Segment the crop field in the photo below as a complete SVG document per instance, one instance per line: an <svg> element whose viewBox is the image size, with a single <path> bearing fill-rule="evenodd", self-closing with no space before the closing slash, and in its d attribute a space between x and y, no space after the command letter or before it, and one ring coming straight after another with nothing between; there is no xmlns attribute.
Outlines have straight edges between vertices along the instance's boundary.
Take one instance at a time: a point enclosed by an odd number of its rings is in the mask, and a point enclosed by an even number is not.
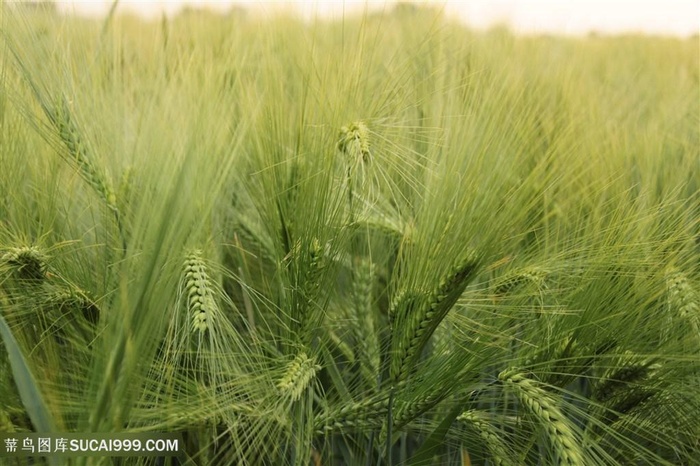
<svg viewBox="0 0 700 466"><path fill-rule="evenodd" d="M225 15L193 10L151 21L124 14L88 19L4 3L0 7L0 433L178 433L182 448L176 457L0 457L0 465L110 465L499 466L700 465L700 41L695 37L515 35L503 26L477 32L455 22L438 9L408 5L331 20L303 21L285 13L261 19L238 9Z"/></svg>

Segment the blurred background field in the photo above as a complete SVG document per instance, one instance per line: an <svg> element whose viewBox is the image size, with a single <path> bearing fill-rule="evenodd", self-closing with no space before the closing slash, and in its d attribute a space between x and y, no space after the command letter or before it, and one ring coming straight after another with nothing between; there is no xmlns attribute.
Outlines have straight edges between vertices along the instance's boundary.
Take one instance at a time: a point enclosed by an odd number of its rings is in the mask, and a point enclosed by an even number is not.
<svg viewBox="0 0 700 466"><path fill-rule="evenodd" d="M181 432L184 448L179 458L73 459L80 464L545 465L691 465L700 463L700 105L700 43L697 36L515 34L503 26L472 30L435 7L406 4L331 20L306 21L287 13L261 18L237 9L221 14L195 9L148 19L115 11L100 18L61 15L53 8L3 3L0 81L0 432ZM6 464L35 464L5 457Z"/></svg>

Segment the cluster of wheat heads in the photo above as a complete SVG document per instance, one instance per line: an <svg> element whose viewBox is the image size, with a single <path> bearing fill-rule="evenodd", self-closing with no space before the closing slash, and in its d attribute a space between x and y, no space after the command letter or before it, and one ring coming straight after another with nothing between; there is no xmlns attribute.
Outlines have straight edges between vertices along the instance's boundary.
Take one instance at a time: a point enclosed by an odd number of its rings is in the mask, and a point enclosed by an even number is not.
<svg viewBox="0 0 700 466"><path fill-rule="evenodd" d="M260 23L244 18L187 14L152 24L116 15L109 24L29 15L3 25L0 162L0 234L0 429L4 431L174 431L183 434L183 453L176 459L133 458L133 464L497 465L692 465L698 462L699 415L698 202L696 171L698 98L690 77L697 75L696 46L680 41L638 38L519 38L501 29L479 33L448 23L438 13L403 7L387 14L311 25L284 16ZM99 464L121 464L115 459L100 457ZM649 55L666 65L652 67Z"/></svg>

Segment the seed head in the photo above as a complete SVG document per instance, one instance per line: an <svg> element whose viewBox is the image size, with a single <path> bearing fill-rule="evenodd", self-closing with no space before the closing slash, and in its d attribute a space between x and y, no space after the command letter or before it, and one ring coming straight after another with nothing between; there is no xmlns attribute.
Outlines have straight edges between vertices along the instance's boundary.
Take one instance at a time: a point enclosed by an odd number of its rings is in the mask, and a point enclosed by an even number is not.
<svg viewBox="0 0 700 466"><path fill-rule="evenodd" d="M0 262L6 264L12 268L16 277L22 280L33 281L39 281L45 278L46 268L46 257L37 247L22 247L18 248L13 248L3 255Z"/></svg>

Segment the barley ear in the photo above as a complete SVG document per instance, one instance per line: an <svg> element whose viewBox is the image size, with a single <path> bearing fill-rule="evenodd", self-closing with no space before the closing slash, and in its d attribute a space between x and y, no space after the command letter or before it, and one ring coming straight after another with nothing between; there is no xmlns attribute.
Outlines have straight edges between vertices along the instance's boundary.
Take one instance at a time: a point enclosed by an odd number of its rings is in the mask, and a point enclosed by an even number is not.
<svg viewBox="0 0 700 466"><path fill-rule="evenodd" d="M287 399L293 402L298 401L304 392L310 385L316 374L321 368L313 358L309 358L303 351L296 355L295 359L288 364L285 372L282 378L278 381L277 386L283 399Z"/></svg>
<svg viewBox="0 0 700 466"><path fill-rule="evenodd" d="M635 387L640 383L649 378L650 374L659 366L651 360L648 361L634 362L617 367L597 383L593 389L593 397L596 401L603 402L610 400L620 393Z"/></svg>
<svg viewBox="0 0 700 466"><path fill-rule="evenodd" d="M60 311L80 311L81 315L84 317L85 321L93 325L99 321L101 311L98 305L90 296L87 292L82 290L76 286L72 285L67 288L58 290L48 295L45 304Z"/></svg>
<svg viewBox="0 0 700 466"><path fill-rule="evenodd" d="M700 297L692 285L686 274L678 270L672 269L666 275L666 287L667 301L671 319L677 316L690 324L694 333L700 338Z"/></svg>
<svg viewBox="0 0 700 466"><path fill-rule="evenodd" d="M366 398L368 399L358 402L352 402L345 405L338 409L332 410L320 416L316 419L315 426L318 433L322 434L334 431L346 431L355 429L372 428L380 427L386 418L388 411L388 407L389 399L384 395Z"/></svg>
<svg viewBox="0 0 700 466"><path fill-rule="evenodd" d="M303 333L311 332L318 323L322 315L316 303L317 300L323 292L322 286L324 278L324 271L327 270L328 262L323 244L317 238L313 238L305 251L298 242L295 246L292 253L297 255L299 263L298 288L299 292L296 297L295 312L296 310L296 318L300 324L300 328Z"/></svg>
<svg viewBox="0 0 700 466"><path fill-rule="evenodd" d="M376 317L373 305L374 264L368 259L359 259L354 268L354 278L352 292L355 312L353 316L354 324L355 339L360 348L361 370L366 381L372 385L376 383L376 378L379 372L380 360L380 349Z"/></svg>
<svg viewBox="0 0 700 466"><path fill-rule="evenodd" d="M11 272L14 277L26 283L38 283L46 278L46 269L47 257L39 248L33 247L21 247L9 249L0 259L0 265L5 265Z"/></svg>
<svg viewBox="0 0 700 466"><path fill-rule="evenodd" d="M201 251L197 250L189 254L184 263L184 280L187 297L187 307L189 315L192 320L192 330L201 334L211 327L216 304L212 286L207 270L206 266L203 260Z"/></svg>
<svg viewBox="0 0 700 466"><path fill-rule="evenodd" d="M457 301L476 272L480 262L478 255L472 252L451 269L440 281L433 291L426 294L400 294L400 305L392 302L393 315L395 320L391 372L393 380L400 380L406 377L417 362L423 349L437 327Z"/></svg>
<svg viewBox="0 0 700 466"><path fill-rule="evenodd" d="M569 419L564 416L553 398L544 390L536 385L534 381L527 378L519 371L515 369L509 369L500 373L498 379L514 392L520 401L528 410L533 417L539 421L546 431L553 448L558 458L558 464L568 466L581 466L585 464L579 439Z"/></svg>
<svg viewBox="0 0 700 466"><path fill-rule="evenodd" d="M94 157L87 143L82 137L78 127L71 114L67 101L64 96L49 114L49 118L56 129L61 140L67 149L71 160L76 165L81 176L100 196L109 208L119 218L119 211L116 204L116 195L108 176L95 165Z"/></svg>
<svg viewBox="0 0 700 466"><path fill-rule="evenodd" d="M516 270L506 274L495 282L493 289L496 295L504 295L511 292L524 285L529 284L535 285L539 288L543 285L544 281L548 274L547 271L539 267L532 266Z"/></svg>
<svg viewBox="0 0 700 466"><path fill-rule="evenodd" d="M396 400L395 405L395 413L393 422L394 428L401 428L411 422L439 404L448 396L449 391L442 387L433 388L429 391L416 394L409 399L404 399Z"/></svg>
<svg viewBox="0 0 700 466"><path fill-rule="evenodd" d="M340 129L340 137L338 143L338 147L339 151L347 155L351 158L351 164L353 165L358 162L367 163L371 162L370 155L369 130L366 124L362 121L357 121L345 126Z"/></svg>
<svg viewBox="0 0 700 466"><path fill-rule="evenodd" d="M458 420L470 425L475 429L479 436L485 443L491 457L492 462L497 466L510 466L516 464L511 462L504 443L499 436L497 432L481 414L474 411L466 411L456 418Z"/></svg>

